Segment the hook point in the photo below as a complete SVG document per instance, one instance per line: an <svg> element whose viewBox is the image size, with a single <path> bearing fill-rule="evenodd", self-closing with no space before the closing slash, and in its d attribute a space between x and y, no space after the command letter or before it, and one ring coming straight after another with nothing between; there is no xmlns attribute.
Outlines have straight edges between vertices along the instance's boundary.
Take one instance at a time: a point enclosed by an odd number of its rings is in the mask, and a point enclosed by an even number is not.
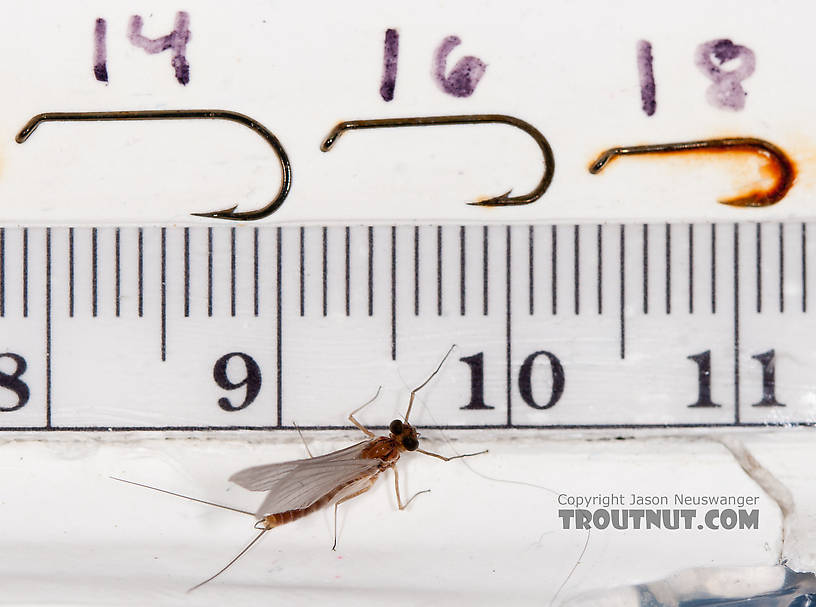
<svg viewBox="0 0 816 607"><path fill-rule="evenodd" d="M234 212L238 205L237 204L233 206L222 210L209 212L191 213L191 215L201 217L207 218L228 219L237 219Z"/></svg>
<svg viewBox="0 0 816 607"><path fill-rule="evenodd" d="M493 197L481 200L473 201L466 203L471 206L483 206L487 207L500 206L511 206L521 204L525 204L528 202L522 198L514 198L510 197L512 190L512 188L504 193Z"/></svg>

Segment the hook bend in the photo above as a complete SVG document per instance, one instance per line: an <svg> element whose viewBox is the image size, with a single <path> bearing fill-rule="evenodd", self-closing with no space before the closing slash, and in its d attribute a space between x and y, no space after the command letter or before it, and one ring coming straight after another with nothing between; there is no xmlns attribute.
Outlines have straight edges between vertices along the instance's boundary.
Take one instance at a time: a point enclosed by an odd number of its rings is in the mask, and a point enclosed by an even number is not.
<svg viewBox="0 0 816 607"><path fill-rule="evenodd" d="M530 123L512 116L500 114L477 114L473 115L457 115L357 120L340 122L331 130L320 146L322 151L327 152L333 147L339 137L347 131L362 129L404 127L496 123L511 125L522 130L533 138L543 155L544 173L536 187L529 193L517 196L510 196L511 189L498 196L466 203L477 206L505 206L529 204L541 197L547 190L553 178L555 165L553 152L546 138Z"/></svg>
<svg viewBox="0 0 816 607"><path fill-rule="evenodd" d="M191 215L209 218L239 220L243 221L260 219L273 213L282 205L290 190L292 177L290 161L284 148L275 135L259 122L250 117L240 113L226 110L191 110L177 109L173 110L107 111L103 112L53 112L37 114L29 120L15 137L16 143L24 143L41 124L47 122L123 121L136 120L174 120L197 119L226 120L238 123L252 130L264 139L275 152L280 163L282 178L278 193L268 204L259 209L247 211L235 211L237 205L217 211L195 213Z"/></svg>

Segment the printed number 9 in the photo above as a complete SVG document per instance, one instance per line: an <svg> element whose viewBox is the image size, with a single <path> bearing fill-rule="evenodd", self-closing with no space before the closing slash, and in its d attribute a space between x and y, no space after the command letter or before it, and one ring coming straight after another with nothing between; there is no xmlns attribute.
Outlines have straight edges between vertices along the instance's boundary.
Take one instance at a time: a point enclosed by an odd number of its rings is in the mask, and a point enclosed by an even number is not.
<svg viewBox="0 0 816 607"><path fill-rule="evenodd" d="M246 386L246 392L243 402L235 407L228 398L223 397L218 400L219 407L226 411L237 411L248 407L256 398L260 390L262 381L260 368L253 358L246 354L239 352L232 352L221 357L216 362L213 369L213 378L217 385L225 390L235 390ZM243 361L245 369L245 374L242 380L234 384L227 375L227 370L230 360L236 357Z"/></svg>

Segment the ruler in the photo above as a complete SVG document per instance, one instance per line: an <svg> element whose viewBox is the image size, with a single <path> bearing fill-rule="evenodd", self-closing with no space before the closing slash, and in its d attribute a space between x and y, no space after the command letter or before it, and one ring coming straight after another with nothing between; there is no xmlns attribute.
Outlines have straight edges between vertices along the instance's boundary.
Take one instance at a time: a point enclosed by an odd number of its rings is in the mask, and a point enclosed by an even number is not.
<svg viewBox="0 0 816 607"><path fill-rule="evenodd" d="M385 378L395 378L403 392L426 376L453 343L458 348L424 397L433 415L416 421L443 428L622 428L804 425L816 420L816 392L811 381L816 355L809 341L815 327L807 292L814 280L812 224L774 223L455 225L390 225L154 227L0 227L0 429L22 431L287 429L297 425L315 429L345 428L347 411L368 398ZM391 409L370 419L384 422Z"/></svg>

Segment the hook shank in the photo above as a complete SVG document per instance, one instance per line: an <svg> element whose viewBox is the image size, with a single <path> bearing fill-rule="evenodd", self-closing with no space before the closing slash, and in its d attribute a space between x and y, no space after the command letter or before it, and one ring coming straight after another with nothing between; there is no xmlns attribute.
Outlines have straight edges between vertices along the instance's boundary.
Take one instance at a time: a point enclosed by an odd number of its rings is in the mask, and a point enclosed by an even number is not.
<svg viewBox="0 0 816 607"><path fill-rule="evenodd" d="M526 195L510 196L510 190L503 194L483 200L467 203L478 206L505 206L529 204L541 197L547 190L553 178L555 165L553 152L546 138L530 123L512 116L500 114L477 114L475 115L458 115L358 120L341 122L335 126L321 144L321 150L327 152L333 147L339 137L347 131L362 129L404 127L496 123L507 124L520 129L532 137L542 152L544 165L544 174L536 187Z"/></svg>
<svg viewBox="0 0 816 607"><path fill-rule="evenodd" d="M42 123L49 122L123 121L136 120L174 120L197 119L228 120L242 125L252 130L264 139L276 153L281 166L282 178L279 190L274 199L265 206L256 210L240 212L235 211L236 205L219 211L192 213L197 216L211 218L241 220L256 220L267 216L276 211L283 203L291 187L291 166L286 151L275 135L259 122L250 117L240 113L226 110L152 110L89 112L50 112L36 115L29 120L15 137L16 143L24 143Z"/></svg>
<svg viewBox="0 0 816 607"><path fill-rule="evenodd" d="M673 143L618 147L605 150L589 168L590 173L597 174L611 161L619 156L663 153L705 151L724 152L748 152L760 155L770 162L774 167L775 183L770 189L754 191L744 195L719 201L723 204L742 207L760 207L772 205L781 200L793 185L796 172L793 163L784 151L774 144L760 138L737 137Z"/></svg>

